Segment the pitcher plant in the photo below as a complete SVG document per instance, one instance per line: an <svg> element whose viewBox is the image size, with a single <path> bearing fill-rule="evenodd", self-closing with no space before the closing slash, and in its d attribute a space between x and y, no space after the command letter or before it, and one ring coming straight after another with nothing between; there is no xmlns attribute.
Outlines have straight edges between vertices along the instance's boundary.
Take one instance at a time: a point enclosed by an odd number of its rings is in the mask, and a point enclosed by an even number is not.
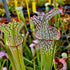
<svg viewBox="0 0 70 70"><path fill-rule="evenodd" d="M54 27L50 26L49 23L49 22L51 19L53 17L57 14L61 13L62 11L57 8L54 9L50 11L50 12L46 14L42 13L38 16L34 16L31 18L32 24L33 22L36 27L35 33L35 37L38 39L40 47L41 53L41 70L51 70L52 69L52 65L54 56L55 42L56 41L60 39L60 31Z"/></svg>
<svg viewBox="0 0 70 70"><path fill-rule="evenodd" d="M22 46L23 39L20 35L19 32L22 27L23 27L23 23L22 22L18 22L14 21L7 24L4 24L4 23L0 25L0 31L4 32L4 38L5 46L9 59L11 63L12 67L13 70L25 70L25 68L23 60Z"/></svg>

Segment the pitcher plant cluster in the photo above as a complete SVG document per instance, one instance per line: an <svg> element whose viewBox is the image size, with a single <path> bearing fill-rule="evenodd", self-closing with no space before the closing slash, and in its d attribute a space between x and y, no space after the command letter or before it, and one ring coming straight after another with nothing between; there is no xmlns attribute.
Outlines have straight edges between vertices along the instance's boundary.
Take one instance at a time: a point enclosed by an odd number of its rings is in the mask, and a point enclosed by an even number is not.
<svg viewBox="0 0 70 70"><path fill-rule="evenodd" d="M38 59L37 58L38 62L40 61L39 65L39 69L42 70L50 70L52 69L54 54L56 44L56 40L57 42L60 38L60 31L54 27L53 27L49 25L49 21L56 15L62 13L62 11L58 8L56 8L52 10L48 13L44 14L46 13L42 13L38 16L35 16L31 17L31 24L34 24L35 26L35 34L34 34L37 40L33 41L33 42L32 46L31 44L29 49L29 46L28 48L25 42L25 46L26 48L24 49L23 50L24 41L23 43L24 38L20 35L20 31L23 27L24 24L24 26L26 31L28 32L28 30L26 26L24 16L21 9L23 8L20 7L19 9L15 8L18 10L19 10L20 18L21 16L22 21L16 22L18 21L12 20L14 21L7 24L4 24L4 23L0 25L0 32L1 30L4 34L4 43L1 44L4 44L4 49L6 50L7 54L4 52L2 53L6 54L3 56L7 56L7 59L8 57L11 63L12 67L13 70L26 70L27 66L26 68L24 60L31 63L32 62L27 59L24 58L26 57L23 57L23 51L26 49L29 51L27 52L31 52L32 50L33 58L34 65L33 63L34 67L34 70L35 70L37 66L35 60L36 56L35 58L35 51L36 51L39 58L39 53L41 57L41 61ZM29 39L29 34L28 37ZM35 49L34 47L35 45ZM31 47L31 51L30 50ZM25 51L24 53L26 53ZM28 54L27 56L29 56ZM38 51L39 50L41 51Z"/></svg>

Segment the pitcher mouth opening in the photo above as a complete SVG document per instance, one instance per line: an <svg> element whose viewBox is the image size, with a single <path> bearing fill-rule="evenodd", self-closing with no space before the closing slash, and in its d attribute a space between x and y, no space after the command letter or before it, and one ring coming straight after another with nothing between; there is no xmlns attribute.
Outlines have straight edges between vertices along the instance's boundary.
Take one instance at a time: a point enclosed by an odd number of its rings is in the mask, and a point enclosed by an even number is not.
<svg viewBox="0 0 70 70"><path fill-rule="evenodd" d="M38 40L40 40L51 41L56 41L60 40L60 31L54 27L53 27L49 25L49 27L55 29L58 33L58 35L59 33L58 38L54 39L47 39L39 38L41 37L37 36L36 31L37 33L36 29L34 34L35 36Z"/></svg>
<svg viewBox="0 0 70 70"><path fill-rule="evenodd" d="M18 17L11 17L11 22L8 22L7 18L1 18L0 23L8 24L12 22L14 21L12 20L18 21L16 22L21 22L21 20L18 20Z"/></svg>

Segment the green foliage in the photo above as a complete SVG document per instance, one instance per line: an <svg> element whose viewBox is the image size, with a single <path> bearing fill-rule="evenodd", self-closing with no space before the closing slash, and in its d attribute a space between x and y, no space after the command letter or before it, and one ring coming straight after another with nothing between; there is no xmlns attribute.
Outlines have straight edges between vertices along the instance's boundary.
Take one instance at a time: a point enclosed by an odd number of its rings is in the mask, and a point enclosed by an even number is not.
<svg viewBox="0 0 70 70"><path fill-rule="evenodd" d="M6 15L5 14L5 10L2 8L0 8L0 16Z"/></svg>
<svg viewBox="0 0 70 70"><path fill-rule="evenodd" d="M65 0L58 0L58 2L61 6L63 4Z"/></svg>

